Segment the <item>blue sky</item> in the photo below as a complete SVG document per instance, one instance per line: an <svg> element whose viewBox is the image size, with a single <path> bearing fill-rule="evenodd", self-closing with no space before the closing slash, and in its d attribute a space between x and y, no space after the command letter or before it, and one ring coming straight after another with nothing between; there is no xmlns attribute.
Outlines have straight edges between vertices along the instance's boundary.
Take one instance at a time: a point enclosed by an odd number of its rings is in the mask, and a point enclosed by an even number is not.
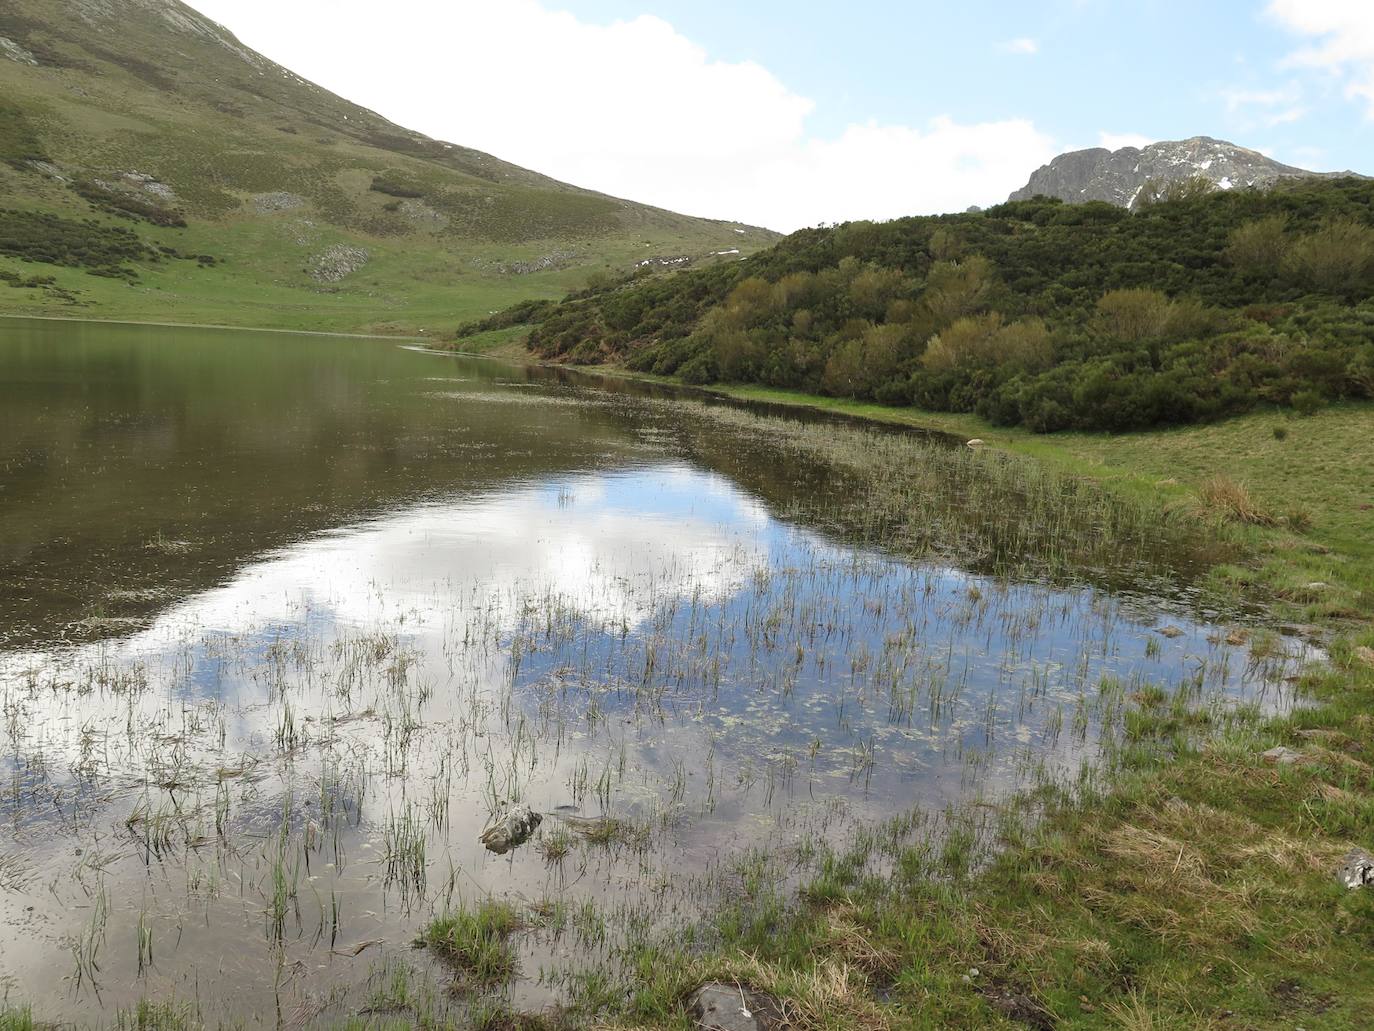
<svg viewBox="0 0 1374 1031"><path fill-rule="evenodd" d="M388 0L389 18L377 19L374 0L199 0L194 4L284 65L411 128L491 153L577 184L679 210L789 230L806 224L950 210L1000 201L1054 154L1074 148L1212 134L1312 169L1374 172L1374 0L972 0L949 3L612 0Z"/></svg>
<svg viewBox="0 0 1374 1031"><path fill-rule="evenodd" d="M1069 0L893 3L858 0L844 4L755 0L739 5L678 0L566 0L560 5L588 21L609 22L650 14L662 18L723 60L760 62L790 87L818 102L811 130L835 134L854 121L903 122L946 114L963 123L1024 116L1067 145L1096 146L1101 132L1168 139L1211 134L1320 171L1353 168L1374 172L1374 128L1362 103L1342 96L1339 82L1282 66L1297 47L1296 35L1255 0ZM1302 118L1276 126L1268 122L1306 107ZM1028 39L1037 48L1032 54L1011 44ZM1369 19L1374 23L1374 0L1368 0Z"/></svg>

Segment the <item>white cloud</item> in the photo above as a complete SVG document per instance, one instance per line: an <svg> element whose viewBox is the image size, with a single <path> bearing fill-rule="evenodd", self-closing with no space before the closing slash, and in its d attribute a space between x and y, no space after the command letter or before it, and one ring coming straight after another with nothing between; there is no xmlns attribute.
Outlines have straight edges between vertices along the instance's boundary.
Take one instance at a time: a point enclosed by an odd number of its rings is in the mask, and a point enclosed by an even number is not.
<svg viewBox="0 0 1374 1031"><path fill-rule="evenodd" d="M1340 79L1349 98L1365 100L1370 118L1374 118L1374 8L1368 0L1271 0L1267 9L1270 16L1295 34L1311 38L1314 42L1290 55L1285 64L1290 67L1324 70Z"/></svg>
<svg viewBox="0 0 1374 1031"><path fill-rule="evenodd" d="M1036 40L1029 38L1017 38L999 44L999 49L1006 53L1021 55L1036 55L1039 51L1039 44Z"/></svg>
<svg viewBox="0 0 1374 1031"><path fill-rule="evenodd" d="M1236 89L1225 90L1222 94L1228 112L1240 128L1248 131L1259 127L1270 128L1298 121L1308 113L1308 109L1301 103L1303 94L1298 83L1290 83L1283 88L1266 90Z"/></svg>
<svg viewBox="0 0 1374 1031"><path fill-rule="evenodd" d="M1150 137L1138 134L1126 133L1113 133L1102 130L1099 134L1099 146L1114 151L1129 147L1141 149L1157 141Z"/></svg>
<svg viewBox="0 0 1374 1031"><path fill-rule="evenodd" d="M952 210L1001 200L1055 153L1054 143L1027 121L1013 118L966 125L939 118L925 125L852 125L833 138L818 137L806 127L815 106L757 63L719 61L660 18L646 16L607 25L591 24L532 0L391 0L385 18L377 18L374 0L198 0L197 6L235 31L245 42L303 75L412 129L484 151L569 182L680 211L789 229L819 222Z"/></svg>

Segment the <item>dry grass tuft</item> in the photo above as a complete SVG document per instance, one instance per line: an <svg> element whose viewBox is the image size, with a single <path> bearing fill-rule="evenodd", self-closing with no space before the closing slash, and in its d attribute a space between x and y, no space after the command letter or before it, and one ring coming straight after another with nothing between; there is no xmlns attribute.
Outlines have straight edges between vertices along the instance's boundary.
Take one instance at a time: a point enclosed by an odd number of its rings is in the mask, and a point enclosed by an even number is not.
<svg viewBox="0 0 1374 1031"><path fill-rule="evenodd" d="M1199 490L1199 496L1207 509L1230 520L1260 526L1274 526L1279 521L1260 507L1242 484L1224 475L1217 475L1205 480Z"/></svg>

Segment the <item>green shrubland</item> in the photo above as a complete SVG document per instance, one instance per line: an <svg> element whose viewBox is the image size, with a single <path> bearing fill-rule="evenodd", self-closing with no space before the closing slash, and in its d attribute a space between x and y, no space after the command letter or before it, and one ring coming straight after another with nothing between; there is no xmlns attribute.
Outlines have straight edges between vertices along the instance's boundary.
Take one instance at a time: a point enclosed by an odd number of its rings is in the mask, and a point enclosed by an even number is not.
<svg viewBox="0 0 1374 1031"><path fill-rule="evenodd" d="M513 312L463 329L470 333L507 326L518 317L531 325L529 345L542 358L580 364L611 362L697 384L741 383L941 412L974 413L993 423L1045 432L1069 429L1114 431L1209 421L1273 404L1309 413L1332 401L1374 397L1374 181L1298 181L1270 191L1175 191L1130 211L1103 204L1070 205L1044 199L1004 204L984 212L805 230L741 262L662 276L640 276L590 289L559 304Z"/></svg>

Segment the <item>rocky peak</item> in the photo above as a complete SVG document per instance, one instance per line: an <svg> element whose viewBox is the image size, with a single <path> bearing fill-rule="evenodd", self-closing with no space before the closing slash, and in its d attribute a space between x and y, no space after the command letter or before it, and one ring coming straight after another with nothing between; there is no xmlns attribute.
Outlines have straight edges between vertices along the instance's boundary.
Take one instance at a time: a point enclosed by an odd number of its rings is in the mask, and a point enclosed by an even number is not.
<svg viewBox="0 0 1374 1031"><path fill-rule="evenodd" d="M1284 178L1329 175L1282 164L1255 151L1208 137L1196 137L1185 140L1160 142L1142 148L1128 147L1115 151L1099 148L1066 153L1035 172L1026 187L1012 194L1010 200L1026 200L1042 194L1072 203L1103 201L1130 208L1148 181L1169 183L1201 176L1211 180L1219 189L1265 188Z"/></svg>

